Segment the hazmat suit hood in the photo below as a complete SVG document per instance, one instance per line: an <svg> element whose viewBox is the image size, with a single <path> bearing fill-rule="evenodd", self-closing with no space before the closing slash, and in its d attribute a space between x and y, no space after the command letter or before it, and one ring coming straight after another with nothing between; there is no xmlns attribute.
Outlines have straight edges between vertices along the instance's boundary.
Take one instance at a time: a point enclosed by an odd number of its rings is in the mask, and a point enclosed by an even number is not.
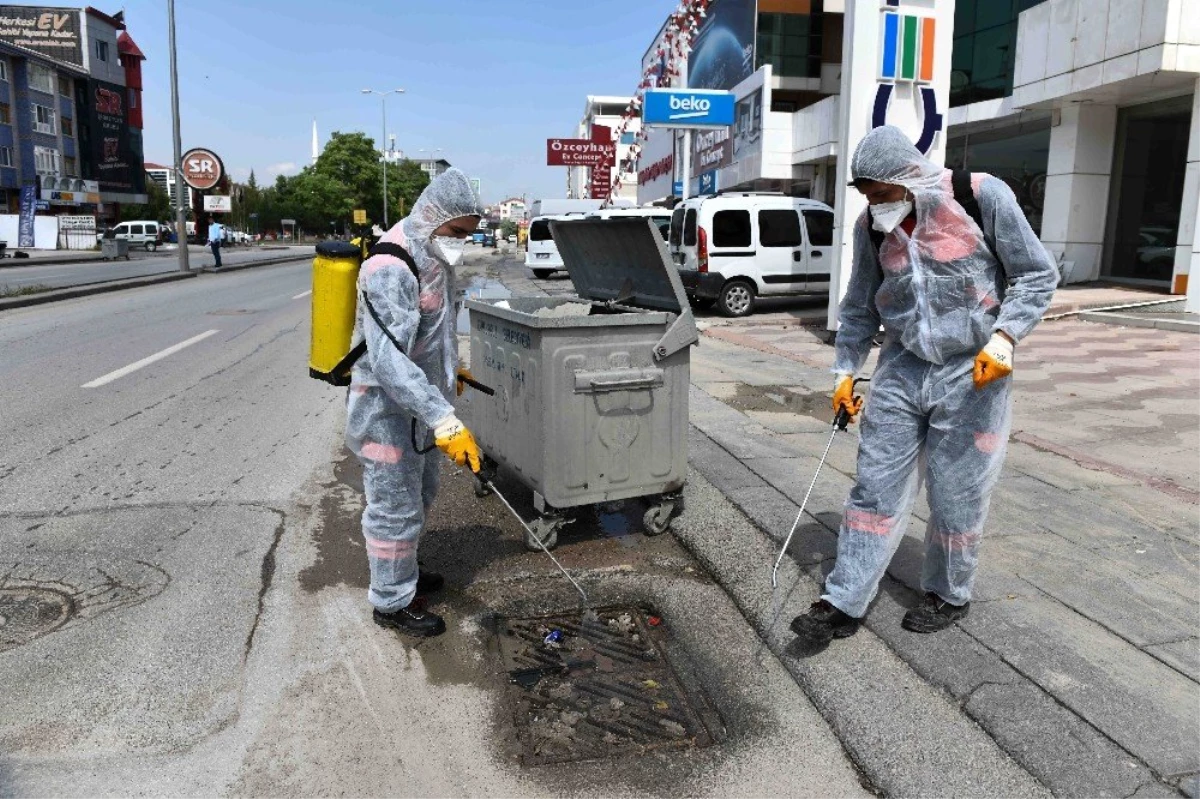
<svg viewBox="0 0 1200 799"><path fill-rule="evenodd" d="M903 131L893 126L881 126L873 129L861 140L854 153L851 164L851 175L854 180L871 180L905 187L914 195L933 190L940 190L945 170L921 154Z"/></svg>
<svg viewBox="0 0 1200 799"><path fill-rule="evenodd" d="M414 204L409 215L395 225L383 236L382 240L403 246L413 257L422 273L436 265L429 261L438 262L429 244L435 230L450 220L465 216L483 216L483 211L479 199L466 175L460 169L452 168L432 180Z"/></svg>

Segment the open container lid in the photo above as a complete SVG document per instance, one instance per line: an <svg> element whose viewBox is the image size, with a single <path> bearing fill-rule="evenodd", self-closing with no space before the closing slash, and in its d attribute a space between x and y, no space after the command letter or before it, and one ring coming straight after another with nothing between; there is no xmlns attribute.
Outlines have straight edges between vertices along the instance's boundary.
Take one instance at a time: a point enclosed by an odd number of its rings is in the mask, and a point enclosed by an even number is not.
<svg viewBox="0 0 1200 799"><path fill-rule="evenodd" d="M580 297L599 302L618 300L621 305L681 314L690 307L677 269L671 261L658 229L649 218L630 217L624 218L550 221L550 229L563 262Z"/></svg>

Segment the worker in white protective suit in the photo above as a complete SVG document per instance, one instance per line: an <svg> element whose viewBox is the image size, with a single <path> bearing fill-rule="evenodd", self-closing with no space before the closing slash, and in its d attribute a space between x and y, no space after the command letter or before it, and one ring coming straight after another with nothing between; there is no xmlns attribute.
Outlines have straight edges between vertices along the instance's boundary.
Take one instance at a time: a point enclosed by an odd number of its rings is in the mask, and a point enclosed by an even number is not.
<svg viewBox="0 0 1200 799"><path fill-rule="evenodd" d="M355 340L366 339L368 352L354 365L348 400L346 443L362 462L366 507L361 520L372 578L368 595L375 623L418 636L434 636L445 632L444 620L413 600L438 590L444 581L440 575L418 570L418 541L437 490L438 459L421 454L431 435L436 446L458 464L479 472L481 454L472 434L457 420L452 402L458 371L452 269L461 259L466 239L476 228L483 211L467 177L455 168L436 177L413 205L411 213L384 234L381 244L392 245L391 254L375 254L363 263L358 280L359 296Z"/></svg>
<svg viewBox="0 0 1200 799"><path fill-rule="evenodd" d="M881 325L885 335L862 424L855 485L844 507L836 561L819 601L791 623L792 630L808 643L821 644L856 633L903 535L918 486L917 467L922 454L930 509L921 582L924 600L906 614L901 625L920 634L941 630L968 614L989 498L1001 471L1010 427L1013 347L1032 331L1049 305L1058 280L1055 264L1029 225L1011 190L1001 180L986 174L951 173L924 158L901 130L887 126L873 129L856 148L851 165L854 186L868 199L869 207L856 221L852 275L840 311L836 342L834 412L845 409L853 419L862 409L863 399L854 395L852 381L863 365Z"/></svg>

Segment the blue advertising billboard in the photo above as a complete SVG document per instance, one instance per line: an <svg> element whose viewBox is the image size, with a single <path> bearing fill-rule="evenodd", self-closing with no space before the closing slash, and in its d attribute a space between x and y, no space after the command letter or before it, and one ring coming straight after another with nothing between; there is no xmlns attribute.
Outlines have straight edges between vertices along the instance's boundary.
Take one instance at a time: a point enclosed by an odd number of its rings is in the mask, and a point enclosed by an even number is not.
<svg viewBox="0 0 1200 799"><path fill-rule="evenodd" d="M688 62L688 84L690 88L729 90L754 73L754 47L757 4L756 0L716 0L708 8L706 19L694 43Z"/></svg>
<svg viewBox="0 0 1200 799"><path fill-rule="evenodd" d="M735 98L731 92L685 89L654 89L644 92L643 125L677 128L704 128L723 127L734 124L735 118Z"/></svg>
<svg viewBox="0 0 1200 799"><path fill-rule="evenodd" d="M17 246L21 248L31 248L35 246L35 225L36 195L36 186L32 184L26 184L21 187L20 196L18 231L18 241Z"/></svg>

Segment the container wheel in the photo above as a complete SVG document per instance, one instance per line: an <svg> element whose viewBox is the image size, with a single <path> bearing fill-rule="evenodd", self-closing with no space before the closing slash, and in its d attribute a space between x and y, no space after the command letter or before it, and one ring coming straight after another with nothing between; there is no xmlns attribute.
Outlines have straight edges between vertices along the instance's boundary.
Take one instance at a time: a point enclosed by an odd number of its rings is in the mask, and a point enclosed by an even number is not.
<svg viewBox="0 0 1200 799"><path fill-rule="evenodd" d="M541 269L532 269L533 273L536 278L544 280L550 278L553 274L555 270Z"/></svg>
<svg viewBox="0 0 1200 799"><path fill-rule="evenodd" d="M653 506L646 511L643 517L643 523L646 535L651 536L656 536L666 532L670 527L674 514L674 503L668 502Z"/></svg>
<svg viewBox="0 0 1200 799"><path fill-rule="evenodd" d="M547 549L554 549L557 545L558 530L562 523L562 520L543 517L534 520L529 526L541 541ZM525 545L528 550L538 552L542 551L536 540L526 531L525 538Z"/></svg>
<svg viewBox="0 0 1200 799"><path fill-rule="evenodd" d="M145 251L150 252L155 252L158 246L153 242L146 242L144 246Z"/></svg>
<svg viewBox="0 0 1200 799"><path fill-rule="evenodd" d="M755 290L752 284L743 280L732 280L725 284L720 293L717 302L718 307L722 314L728 317L735 318L748 316L753 312L755 299Z"/></svg>

